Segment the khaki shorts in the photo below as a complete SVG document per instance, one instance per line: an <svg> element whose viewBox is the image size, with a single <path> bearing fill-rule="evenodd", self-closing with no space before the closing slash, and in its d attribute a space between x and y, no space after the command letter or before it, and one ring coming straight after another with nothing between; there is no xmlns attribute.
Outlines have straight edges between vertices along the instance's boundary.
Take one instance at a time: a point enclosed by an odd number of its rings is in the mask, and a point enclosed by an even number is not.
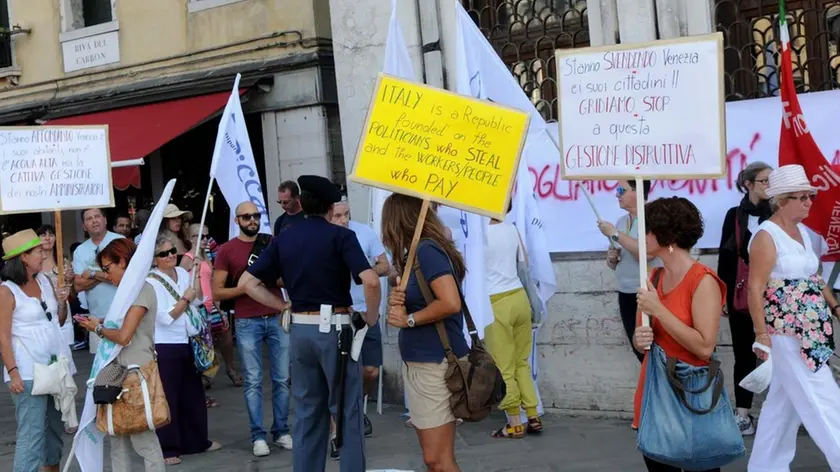
<svg viewBox="0 0 840 472"><path fill-rule="evenodd" d="M449 403L451 394L445 382L444 378L448 365L445 359L442 363L404 362L403 367L404 386L406 393L409 412L412 424L418 429L429 429L438 427L456 421Z"/></svg>

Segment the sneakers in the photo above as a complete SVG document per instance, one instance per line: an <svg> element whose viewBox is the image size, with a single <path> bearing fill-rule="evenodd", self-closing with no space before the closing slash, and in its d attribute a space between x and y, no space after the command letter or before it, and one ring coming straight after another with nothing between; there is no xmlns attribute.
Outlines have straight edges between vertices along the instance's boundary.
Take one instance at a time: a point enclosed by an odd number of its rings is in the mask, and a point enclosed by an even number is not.
<svg viewBox="0 0 840 472"><path fill-rule="evenodd" d="M285 434L274 440L274 444L284 449L289 450L293 450L293 440L290 434Z"/></svg>
<svg viewBox="0 0 840 472"><path fill-rule="evenodd" d="M754 419L749 415L745 417L740 415L736 414L736 422L741 432L742 436L749 436L754 435L756 431Z"/></svg>
<svg viewBox="0 0 840 472"><path fill-rule="evenodd" d="M335 438L334 436L330 438L329 446L330 448L330 455L331 459L335 460L339 460L340 458L340 452L335 443Z"/></svg>
<svg viewBox="0 0 840 472"><path fill-rule="evenodd" d="M367 415L364 415L364 436L367 437L371 437L372 435L372 425Z"/></svg>
<svg viewBox="0 0 840 472"><path fill-rule="evenodd" d="M258 440L253 442L253 455L257 457L264 457L270 455L270 450L265 440Z"/></svg>

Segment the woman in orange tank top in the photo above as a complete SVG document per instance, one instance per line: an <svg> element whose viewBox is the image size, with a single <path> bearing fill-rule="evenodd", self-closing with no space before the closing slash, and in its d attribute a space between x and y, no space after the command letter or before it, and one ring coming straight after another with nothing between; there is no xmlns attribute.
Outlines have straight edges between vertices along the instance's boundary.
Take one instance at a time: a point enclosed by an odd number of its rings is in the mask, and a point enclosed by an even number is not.
<svg viewBox="0 0 840 472"><path fill-rule="evenodd" d="M689 251L703 235L704 225L698 209L687 199L679 197L657 199L645 206L646 239L648 255L660 258L665 266L655 270L650 278L657 283L648 282L648 290L640 291L638 298L639 310L650 315L651 322L649 327L642 326L640 312L637 319L637 327L633 336L634 347L640 352L646 352L654 342L664 350L667 356L676 357L679 361L696 366L708 365L716 346L719 324L726 291L725 285L711 269L693 259ZM650 356L645 356L634 400L635 412L633 426L637 428L639 424L646 368ZM649 472L679 472L677 468L662 464L644 457Z"/></svg>

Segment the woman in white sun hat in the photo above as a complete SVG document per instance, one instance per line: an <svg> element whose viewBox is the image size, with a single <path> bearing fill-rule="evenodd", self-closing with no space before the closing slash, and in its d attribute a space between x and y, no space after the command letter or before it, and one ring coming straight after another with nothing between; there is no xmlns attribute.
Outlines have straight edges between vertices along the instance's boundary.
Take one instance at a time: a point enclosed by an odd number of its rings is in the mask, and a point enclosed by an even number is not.
<svg viewBox="0 0 840 472"><path fill-rule="evenodd" d="M188 227L193 215L191 211L180 210L175 204L169 204L165 207L163 220L159 229L159 234L166 236L177 250L177 264L180 265L183 255L188 251L192 249L192 245L190 241Z"/></svg>
<svg viewBox="0 0 840 472"><path fill-rule="evenodd" d="M801 222L808 216L816 190L810 183L802 165L786 165L770 173L767 194L774 212L772 217L760 225L750 244L749 307L756 333L756 342L771 349L772 381L759 418L758 429L748 467L749 472L788 472L795 453L798 428L802 423L825 456L833 472L840 472L840 390L826 364L834 350L832 320L840 309L830 289L818 274L819 261L805 227ZM756 348L757 357L767 360L768 354Z"/></svg>

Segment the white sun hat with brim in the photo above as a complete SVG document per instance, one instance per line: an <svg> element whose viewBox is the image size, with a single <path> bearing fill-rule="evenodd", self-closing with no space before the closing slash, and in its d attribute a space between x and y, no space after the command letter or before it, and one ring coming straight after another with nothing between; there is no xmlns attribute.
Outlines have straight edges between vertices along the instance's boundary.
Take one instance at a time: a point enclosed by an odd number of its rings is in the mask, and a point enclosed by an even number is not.
<svg viewBox="0 0 840 472"><path fill-rule="evenodd" d="M769 176L769 184L765 194L770 198L785 194L800 192L806 192L816 193L818 189L810 184L804 168L800 165L784 165L772 171Z"/></svg>
<svg viewBox="0 0 840 472"><path fill-rule="evenodd" d="M180 210L176 205L172 204L168 204L165 208L164 213L164 218L174 218L181 217L186 219L191 220L193 216L192 212Z"/></svg>

